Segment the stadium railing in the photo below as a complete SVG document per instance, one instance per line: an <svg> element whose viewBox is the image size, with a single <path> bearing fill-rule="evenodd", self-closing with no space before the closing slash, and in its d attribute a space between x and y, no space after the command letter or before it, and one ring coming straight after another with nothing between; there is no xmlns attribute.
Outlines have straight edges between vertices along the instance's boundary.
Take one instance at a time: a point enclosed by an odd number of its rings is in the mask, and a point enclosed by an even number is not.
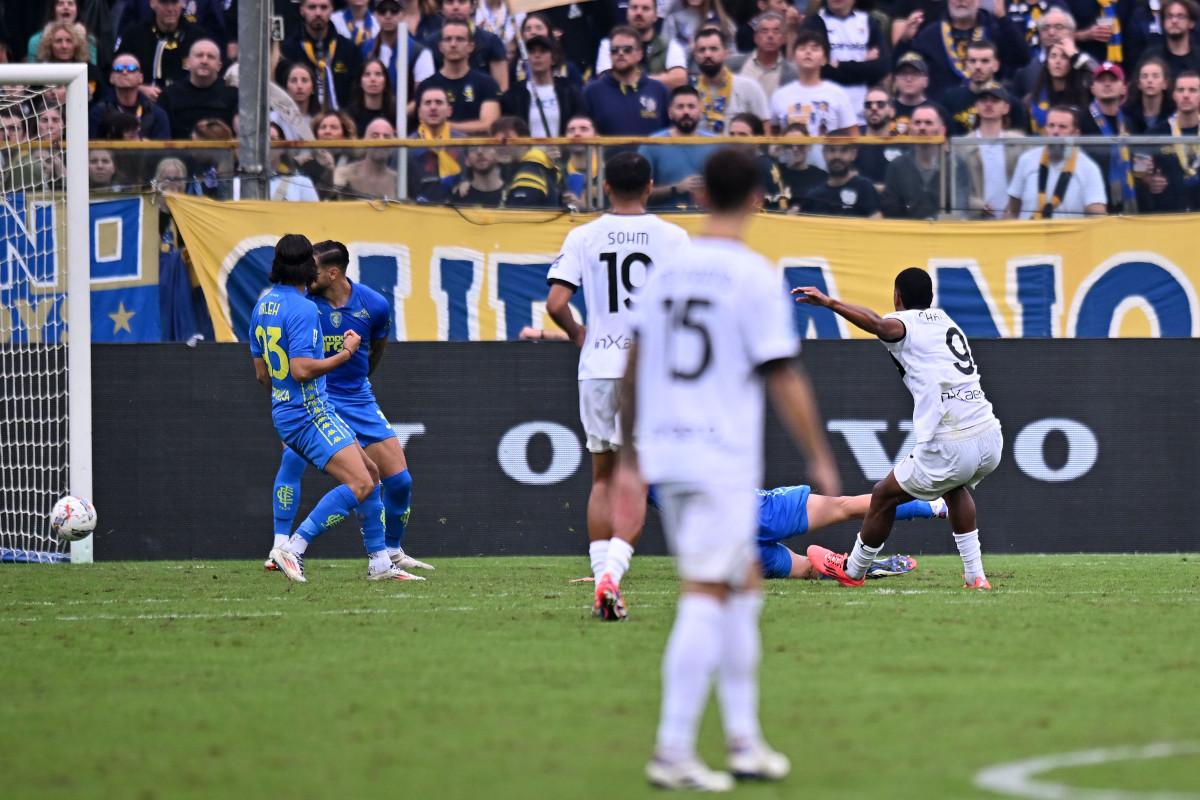
<svg viewBox="0 0 1200 800"><path fill-rule="evenodd" d="M313 180L322 200L355 199L464 205L455 199L415 197L410 160L399 156L412 150L455 150L464 176L468 174L464 155L476 148L494 148L501 164L526 148L540 147L559 168L570 197L554 205L586 212L603 208L604 162L616 152L646 147L710 147L734 143L758 149L766 167L780 167L778 156L783 146L809 145L808 163L822 166L821 145L853 143L857 148L885 147L891 156L917 145L936 145L940 164L936 219L979 219L977 209L953 190L964 166L963 155L980 146L1002 145L1019 153L1048 144L1045 137L981 138L861 137L744 137L736 139L703 137L598 137L590 139L531 139L475 137L449 140L444 147L432 147L427 139L272 142L272 169L266 180L282 174L313 174L313 170L297 169L323 151L341 166L362 160L370 150L388 150L387 168L396 174L394 192L366 192L331 181ZM251 179L237 173L237 142L182 141L147 141L89 142L91 151L110 150L117 166L119 191L149 191L164 188L154 175L165 158L179 159L186 171L184 187L172 183L165 188L227 200L238 196L238 181ZM1062 137L1057 143L1079 146L1100 165L1106 183L1112 183L1107 167L1112 159L1127 159L1133 186L1144 190L1147 173L1161 173L1159 166L1183 153L1200 152L1200 139L1193 137L1144 136L1104 137ZM1123 214L1140 213L1127 195L1125 204L1109 203ZM787 196L768 202L767 211L787 211ZM658 205L656 212L695 210L682 203ZM1113 184L1110 195L1121 191Z"/></svg>

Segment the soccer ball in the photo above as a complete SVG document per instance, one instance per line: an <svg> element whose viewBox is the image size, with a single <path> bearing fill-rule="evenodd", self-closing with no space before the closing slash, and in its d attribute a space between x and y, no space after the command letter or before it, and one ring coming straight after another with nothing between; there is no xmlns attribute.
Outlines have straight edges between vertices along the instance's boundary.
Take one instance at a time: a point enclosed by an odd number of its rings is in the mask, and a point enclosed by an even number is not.
<svg viewBox="0 0 1200 800"><path fill-rule="evenodd" d="M64 496L56 502L50 514L51 531L60 539L72 542L85 538L93 532L97 524L97 512L93 505L88 501L76 496Z"/></svg>

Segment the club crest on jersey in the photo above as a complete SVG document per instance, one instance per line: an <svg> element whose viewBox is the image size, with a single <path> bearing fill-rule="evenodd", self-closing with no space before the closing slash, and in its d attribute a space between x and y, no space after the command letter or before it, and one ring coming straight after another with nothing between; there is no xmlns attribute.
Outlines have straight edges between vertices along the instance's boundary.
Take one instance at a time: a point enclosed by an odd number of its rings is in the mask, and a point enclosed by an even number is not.
<svg viewBox="0 0 1200 800"><path fill-rule="evenodd" d="M638 99L642 109L641 114L642 118L654 118L658 116L657 105L657 101L654 97L643 96Z"/></svg>
<svg viewBox="0 0 1200 800"><path fill-rule="evenodd" d="M335 327L340 327L342 320L342 316L341 312L337 311L332 311L330 314L330 320L331 324Z"/></svg>
<svg viewBox="0 0 1200 800"><path fill-rule="evenodd" d="M853 206L856 202L858 198L857 191L851 188L843 188L840 192L839 196L842 202L846 206Z"/></svg>

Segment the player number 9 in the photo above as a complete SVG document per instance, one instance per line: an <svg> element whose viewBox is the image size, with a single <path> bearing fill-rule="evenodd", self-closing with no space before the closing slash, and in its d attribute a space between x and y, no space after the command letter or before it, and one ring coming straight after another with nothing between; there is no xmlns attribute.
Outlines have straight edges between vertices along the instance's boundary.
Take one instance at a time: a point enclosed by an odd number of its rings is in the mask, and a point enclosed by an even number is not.
<svg viewBox="0 0 1200 800"><path fill-rule="evenodd" d="M951 327L946 332L946 345L956 360L954 364L955 368L967 376L975 373L976 369L965 335L959 329Z"/></svg>

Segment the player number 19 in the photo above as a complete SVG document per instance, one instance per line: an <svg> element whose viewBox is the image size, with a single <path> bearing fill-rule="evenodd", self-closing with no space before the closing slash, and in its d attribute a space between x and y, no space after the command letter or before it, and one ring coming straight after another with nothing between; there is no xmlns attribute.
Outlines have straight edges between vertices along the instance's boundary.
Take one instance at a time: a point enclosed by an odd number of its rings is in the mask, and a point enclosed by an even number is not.
<svg viewBox="0 0 1200 800"><path fill-rule="evenodd" d="M641 286L635 286L632 280L632 269L634 264L641 263L647 271L652 264L650 257L643 253L633 252L626 256L620 264L620 273L618 277L618 254L614 252L600 253L600 260L607 266L609 313L617 313L620 309L619 301L618 280L629 295ZM624 304L625 308L630 308L633 302L631 297L626 297Z"/></svg>

